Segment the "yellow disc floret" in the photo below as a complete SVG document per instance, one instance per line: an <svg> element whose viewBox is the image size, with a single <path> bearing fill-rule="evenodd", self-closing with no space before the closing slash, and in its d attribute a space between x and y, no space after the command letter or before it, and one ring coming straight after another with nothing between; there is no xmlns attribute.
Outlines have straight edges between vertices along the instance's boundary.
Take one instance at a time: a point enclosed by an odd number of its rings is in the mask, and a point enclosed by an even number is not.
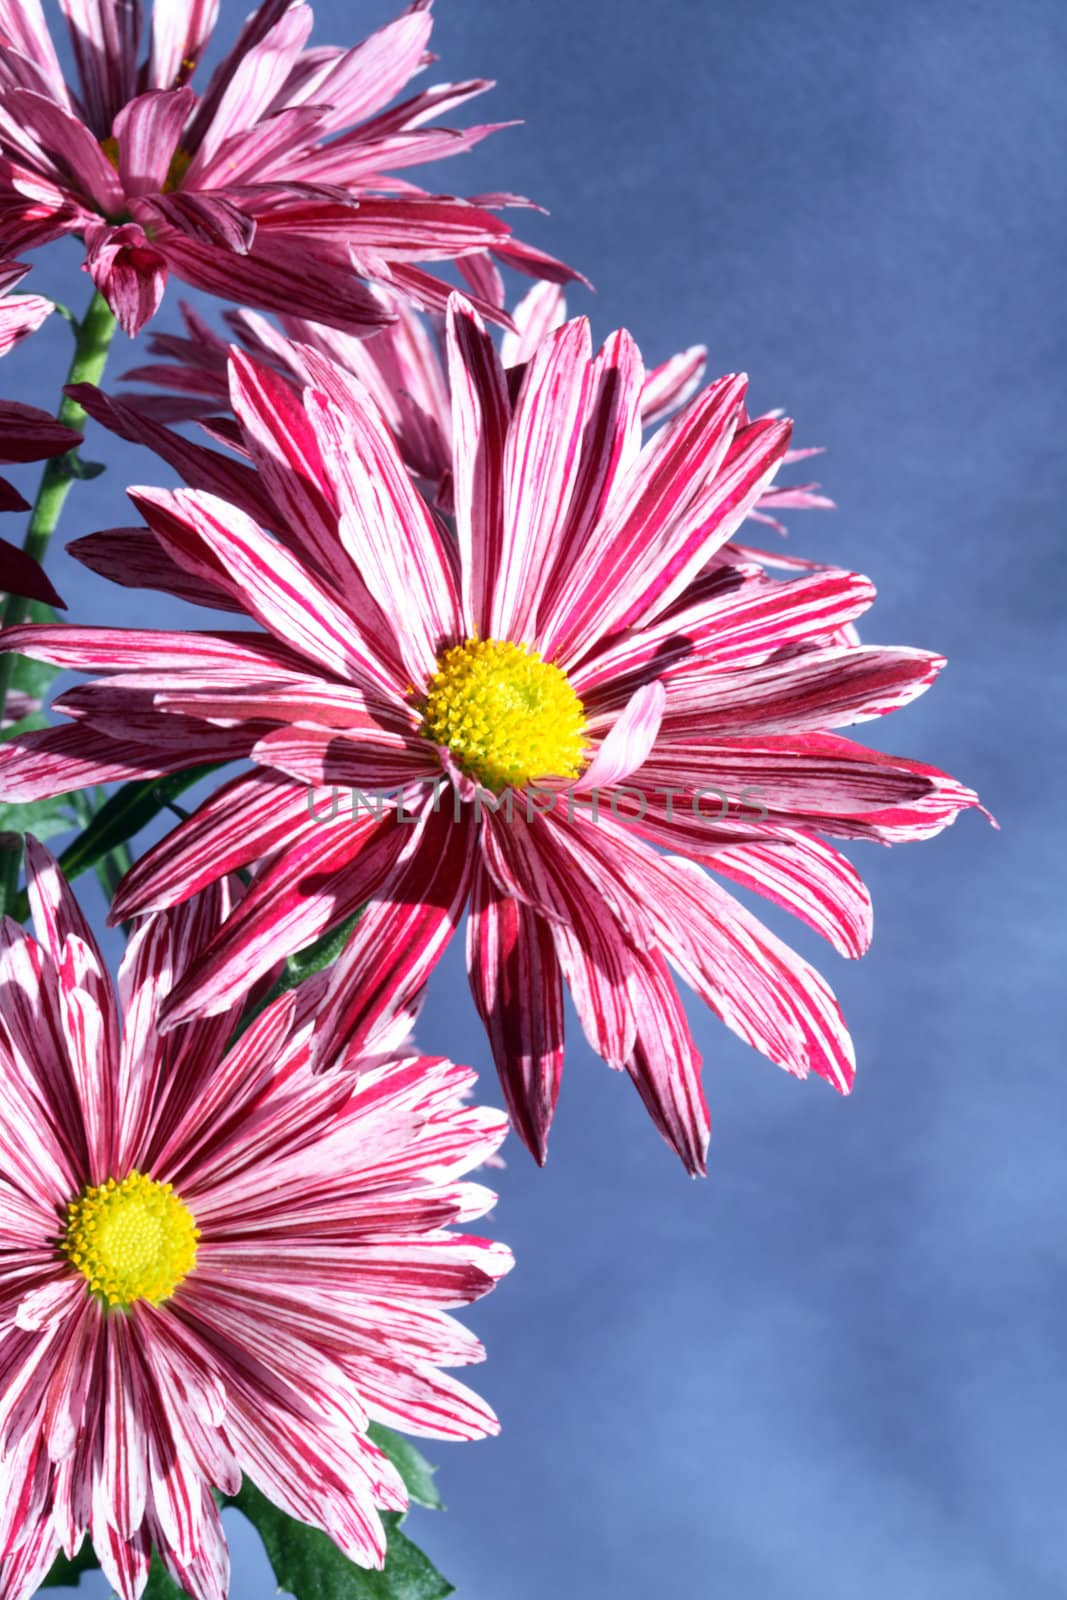
<svg viewBox="0 0 1067 1600"><path fill-rule="evenodd" d="M110 1307L126 1308L141 1298L155 1305L167 1299L195 1266L199 1233L192 1213L170 1184L158 1182L133 1169L121 1182L111 1178L103 1184L90 1188L67 1206L67 1225L60 1249L87 1280L91 1290Z"/></svg>
<svg viewBox="0 0 1067 1600"><path fill-rule="evenodd" d="M460 768L495 793L509 787L521 788L544 777L578 777L583 764L584 707L561 669L522 644L473 638L442 653L421 707L423 735L448 748Z"/></svg>

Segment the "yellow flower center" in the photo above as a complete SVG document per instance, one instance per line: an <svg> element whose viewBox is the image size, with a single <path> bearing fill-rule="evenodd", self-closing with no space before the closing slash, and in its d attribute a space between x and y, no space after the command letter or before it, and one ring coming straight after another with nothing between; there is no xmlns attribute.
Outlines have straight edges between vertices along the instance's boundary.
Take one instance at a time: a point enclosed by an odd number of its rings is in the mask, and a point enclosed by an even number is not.
<svg viewBox="0 0 1067 1600"><path fill-rule="evenodd" d="M161 192L169 195L179 188L191 164L192 158L190 153L179 147L172 158ZM119 165L119 140L113 136L109 136L100 141L100 148L112 166L118 171Z"/></svg>
<svg viewBox="0 0 1067 1600"><path fill-rule="evenodd" d="M421 707L423 735L448 748L460 767L494 793L509 787L521 788L543 777L578 777L583 763L584 708L563 671L526 646L503 641L470 639L443 652Z"/></svg>
<svg viewBox="0 0 1067 1600"><path fill-rule="evenodd" d="M80 1198L67 1205L67 1227L60 1249L87 1280L91 1290L111 1307L127 1308L140 1298L157 1305L171 1295L195 1265L199 1232L192 1213L168 1183L160 1183L134 1170L120 1182L110 1177L103 1185L88 1188Z"/></svg>

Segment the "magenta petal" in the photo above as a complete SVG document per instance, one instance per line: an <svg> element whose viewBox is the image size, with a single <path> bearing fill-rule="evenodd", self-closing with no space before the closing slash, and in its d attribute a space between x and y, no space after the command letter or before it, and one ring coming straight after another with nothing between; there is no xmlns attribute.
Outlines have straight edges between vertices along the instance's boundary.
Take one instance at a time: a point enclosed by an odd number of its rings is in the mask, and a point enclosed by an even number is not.
<svg viewBox="0 0 1067 1600"><path fill-rule="evenodd" d="M0 538L0 591L9 594L15 594L65 609L65 603L58 594L40 565L21 549L4 539Z"/></svg>
<svg viewBox="0 0 1067 1600"><path fill-rule="evenodd" d="M86 265L96 287L105 298L126 333L134 337L157 310L165 289L168 272L166 258L150 241L139 224L131 222L114 227L98 223L86 229L87 254Z"/></svg>
<svg viewBox="0 0 1067 1600"><path fill-rule="evenodd" d="M183 88L175 90L161 90L140 95L125 105L114 120L113 134L118 144L119 174L126 193L129 198L163 189L184 126L196 99L191 90Z"/></svg>

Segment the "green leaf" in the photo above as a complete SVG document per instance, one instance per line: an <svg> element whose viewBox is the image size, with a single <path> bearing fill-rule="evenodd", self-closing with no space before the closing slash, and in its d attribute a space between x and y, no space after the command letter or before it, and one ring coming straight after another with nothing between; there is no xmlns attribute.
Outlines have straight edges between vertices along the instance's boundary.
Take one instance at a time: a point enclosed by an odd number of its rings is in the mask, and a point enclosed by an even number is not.
<svg viewBox="0 0 1067 1600"><path fill-rule="evenodd" d="M98 1570L99 1564L90 1540L86 1538L71 1561L61 1554L56 1559L40 1586L41 1588L58 1587L77 1587L80 1583L80 1578L83 1573Z"/></svg>
<svg viewBox="0 0 1067 1600"><path fill-rule="evenodd" d="M368 1431L370 1438L388 1457L399 1473L412 1501L430 1509L443 1510L443 1503L434 1480L436 1468L430 1465L418 1449L407 1440L383 1425L371 1422Z"/></svg>
<svg viewBox="0 0 1067 1600"><path fill-rule="evenodd" d="M28 832L43 840L62 832L68 832L77 825L77 818L73 813L68 797L58 797L51 799L25 803L0 802L0 834L23 836Z"/></svg>
<svg viewBox="0 0 1067 1600"><path fill-rule="evenodd" d="M383 1571L370 1571L353 1564L324 1533L294 1520L276 1508L247 1479L233 1502L259 1531L279 1585L300 1600L443 1600L455 1590L420 1550L399 1530L400 1517L395 1513L382 1514L388 1535L388 1554Z"/></svg>
<svg viewBox="0 0 1067 1600"><path fill-rule="evenodd" d="M78 825L67 796L27 803L0 802L0 912L9 912L18 920L25 920L29 910L27 897L17 891L23 857L24 837L29 831L42 841L60 833L68 833Z"/></svg>
<svg viewBox="0 0 1067 1600"><path fill-rule="evenodd" d="M221 763L211 763L155 779L134 781L124 785L105 801L81 836L62 853L61 864L68 879L78 876L136 834L176 797L203 777L217 770Z"/></svg>

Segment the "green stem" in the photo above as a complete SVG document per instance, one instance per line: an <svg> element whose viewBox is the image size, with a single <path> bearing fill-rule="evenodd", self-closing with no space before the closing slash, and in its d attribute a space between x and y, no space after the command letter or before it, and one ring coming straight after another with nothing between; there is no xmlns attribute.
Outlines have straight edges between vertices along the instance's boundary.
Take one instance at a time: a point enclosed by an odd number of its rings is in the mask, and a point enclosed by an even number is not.
<svg viewBox="0 0 1067 1600"><path fill-rule="evenodd" d="M42 560L77 471L77 449L45 462L23 545L24 550L37 562ZM117 321L102 295L97 291L93 295L85 314L75 328L75 347L66 381L67 385L86 382L98 384L103 374ZM69 427L81 430L87 413L80 404L64 394L56 419ZM5 628L23 622L28 612L29 602L21 596L9 595L0 618ZM10 653L0 658L0 721L16 663L16 656Z"/></svg>

